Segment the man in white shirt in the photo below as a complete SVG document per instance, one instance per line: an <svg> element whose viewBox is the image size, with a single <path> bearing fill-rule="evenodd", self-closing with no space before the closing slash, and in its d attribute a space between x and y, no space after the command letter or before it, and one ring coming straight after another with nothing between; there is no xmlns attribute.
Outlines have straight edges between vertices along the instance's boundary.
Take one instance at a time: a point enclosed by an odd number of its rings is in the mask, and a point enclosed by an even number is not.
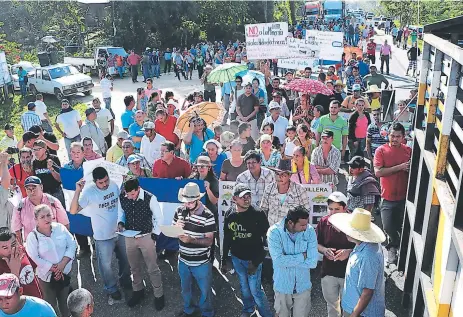
<svg viewBox="0 0 463 317"><path fill-rule="evenodd" d="M113 85L112 78L110 74L108 74L100 81L100 85L102 90L102 94L103 100L105 104L105 108L111 111L112 113L111 106L111 97L113 89ZM112 112L113 116L115 115Z"/></svg>
<svg viewBox="0 0 463 317"><path fill-rule="evenodd" d="M93 183L84 188L86 180L82 179L76 183L76 190L70 208L70 213L75 214L79 213L83 215L91 218L93 232L96 248L96 253L100 274L103 280L105 290L113 300L121 300L122 296L117 285L117 276L112 268L112 263L113 253L115 252L118 262L120 281L124 287L131 288L130 270L127 257L124 237L116 233L118 229L118 215L120 208L119 198L120 192L118 186L110 180L107 170L102 167L97 167L92 171Z"/></svg>
<svg viewBox="0 0 463 317"><path fill-rule="evenodd" d="M261 131L266 123L274 123L274 135L280 140L280 144L284 144L286 137L286 127L288 126L289 122L287 118L280 116L281 111L281 107L276 101L271 101L268 106L269 111L271 115L265 118L262 123Z"/></svg>
<svg viewBox="0 0 463 317"><path fill-rule="evenodd" d="M143 124L143 129L146 135L142 136L140 153L143 154L151 165L153 164L155 160L161 158L161 145L167 140L163 136L155 132L155 125L152 121L148 121Z"/></svg>
<svg viewBox="0 0 463 317"><path fill-rule="evenodd" d="M48 114L46 105L43 101L43 95L41 94L37 94L35 103L36 107L35 111L36 113L40 118L42 122L42 128L47 132L53 133L51 132L53 132L51 120Z"/></svg>
<svg viewBox="0 0 463 317"><path fill-rule="evenodd" d="M92 102L93 107L94 107L97 114L96 122L99 126L103 134L108 148L112 147L112 136L114 132L114 117L111 111L105 108L101 108L101 102L99 98L95 98Z"/></svg>
<svg viewBox="0 0 463 317"><path fill-rule="evenodd" d="M72 142L81 142L80 128L82 125L82 120L78 111L73 109L67 99L63 99L61 102L61 106L62 108L60 114L57 115L55 125L56 129L61 133L64 138L65 144L67 151L69 160L71 160L70 151L70 146ZM61 129L60 124L62 125L63 129Z"/></svg>

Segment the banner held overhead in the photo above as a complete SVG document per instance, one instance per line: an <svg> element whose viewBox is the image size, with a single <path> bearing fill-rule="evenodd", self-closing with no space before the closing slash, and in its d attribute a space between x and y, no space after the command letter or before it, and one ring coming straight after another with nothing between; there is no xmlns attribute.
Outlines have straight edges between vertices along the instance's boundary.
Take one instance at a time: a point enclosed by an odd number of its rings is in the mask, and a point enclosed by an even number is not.
<svg viewBox="0 0 463 317"><path fill-rule="evenodd" d="M288 26L287 22L275 22L273 23L249 24L245 26L246 46L248 59L254 60L263 59L269 59L286 58L288 54L287 44Z"/></svg>

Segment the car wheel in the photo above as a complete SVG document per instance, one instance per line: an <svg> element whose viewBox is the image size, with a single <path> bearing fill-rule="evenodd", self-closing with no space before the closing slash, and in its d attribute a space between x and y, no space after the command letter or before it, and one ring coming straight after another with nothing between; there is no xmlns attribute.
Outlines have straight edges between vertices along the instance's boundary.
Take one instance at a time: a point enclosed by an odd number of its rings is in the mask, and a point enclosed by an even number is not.
<svg viewBox="0 0 463 317"><path fill-rule="evenodd" d="M30 93L34 96L38 93L37 89L36 89L35 85L30 85L29 88Z"/></svg>
<svg viewBox="0 0 463 317"><path fill-rule="evenodd" d="M84 94L86 96L88 96L92 94L92 90L87 90L89 91L85 91Z"/></svg>
<svg viewBox="0 0 463 317"><path fill-rule="evenodd" d="M60 89L56 88L54 89L54 93L56 97L59 100L57 101L61 101L64 97L64 96Z"/></svg>

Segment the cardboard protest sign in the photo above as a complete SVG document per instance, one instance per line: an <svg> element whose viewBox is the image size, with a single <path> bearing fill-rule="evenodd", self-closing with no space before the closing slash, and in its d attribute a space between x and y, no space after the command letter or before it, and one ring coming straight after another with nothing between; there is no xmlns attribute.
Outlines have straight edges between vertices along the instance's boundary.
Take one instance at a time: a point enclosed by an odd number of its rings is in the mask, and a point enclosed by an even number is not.
<svg viewBox="0 0 463 317"><path fill-rule="evenodd" d="M220 250L222 253L223 247L223 236L224 230L223 226L224 222L225 214L231 209L232 205L233 189L236 183L232 181L219 181L219 189L218 212L219 227L220 245Z"/></svg>
<svg viewBox="0 0 463 317"><path fill-rule="evenodd" d="M250 24L245 25L246 48L247 52L247 57L249 60L266 59L273 59L284 58L288 56L287 44L288 26L287 22L276 22L272 23Z"/></svg>

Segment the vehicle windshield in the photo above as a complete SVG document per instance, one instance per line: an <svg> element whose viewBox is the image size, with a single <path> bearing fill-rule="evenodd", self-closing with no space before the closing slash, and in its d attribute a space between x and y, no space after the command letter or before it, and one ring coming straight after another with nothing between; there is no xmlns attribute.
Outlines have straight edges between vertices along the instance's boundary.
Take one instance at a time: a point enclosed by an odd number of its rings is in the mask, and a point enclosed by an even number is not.
<svg viewBox="0 0 463 317"><path fill-rule="evenodd" d="M111 53L114 57L116 54L123 57L129 56L128 55L124 48L107 48L108 54Z"/></svg>
<svg viewBox="0 0 463 317"><path fill-rule="evenodd" d="M31 65L33 64L22 64L20 65L16 65L12 66L12 74L17 74L18 70L20 66L25 70L27 71L25 72L28 72L34 69L35 68Z"/></svg>
<svg viewBox="0 0 463 317"><path fill-rule="evenodd" d="M71 66L63 66L61 67L57 67L49 69L49 72L52 79L56 79L71 75L78 74L79 72L75 67Z"/></svg>
<svg viewBox="0 0 463 317"><path fill-rule="evenodd" d="M341 15L342 13L342 9L327 9L326 12L327 15ZM361 14L357 14L354 16L358 17L361 17Z"/></svg>
<svg viewBox="0 0 463 317"><path fill-rule="evenodd" d="M374 17L376 18L373 18L374 21L380 21L380 18Z"/></svg>

